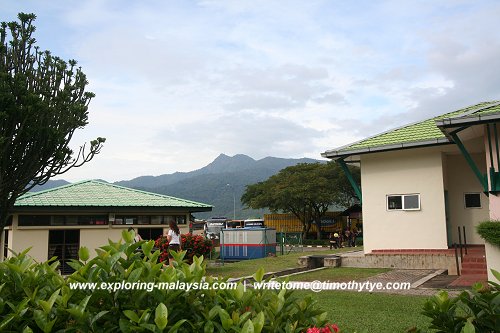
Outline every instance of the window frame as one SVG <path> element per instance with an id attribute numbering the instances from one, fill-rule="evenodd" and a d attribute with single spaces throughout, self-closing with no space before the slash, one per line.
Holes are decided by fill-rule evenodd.
<path id="1" fill-rule="evenodd" d="M 464 197 L 463 195 L 464 201 L 464 209 L 480 209 L 484 208 L 482 206 L 481 192 L 464 192 Z M 477 194 L 479 197 L 479 207 L 467 207 L 467 204 L 466 195 L 470 195 L 472 194 Z"/>
<path id="2" fill-rule="evenodd" d="M 421 211 L 421 197 L 420 193 L 409 193 L 407 194 L 390 194 L 386 195 L 386 211 L 392 212 L 393 211 Z M 417 196 L 418 200 L 418 207 L 416 208 L 405 208 L 405 197 L 409 197 L 407 196 Z M 389 208 L 389 197 L 401 197 L 401 207 L 403 208 Z"/>

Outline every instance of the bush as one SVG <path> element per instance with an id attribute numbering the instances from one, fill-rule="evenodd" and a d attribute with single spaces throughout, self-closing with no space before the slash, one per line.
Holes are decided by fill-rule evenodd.
<path id="1" fill-rule="evenodd" d="M 304 239 L 303 241 L 303 245 L 329 245 L 329 243 L 328 239 L 319 240 L 315 239 Z"/>
<path id="2" fill-rule="evenodd" d="M 423 314 L 432 319 L 430 329 L 437 330 L 437 332 L 457 333 L 462 332 L 466 333 L 481 332 L 500 332 L 500 285 L 492 282 L 485 286 L 479 282 L 474 285 L 470 294 L 465 291 L 455 298 L 449 298 L 447 291 L 442 291 L 428 300 L 425 304 Z M 494 270 L 495 275 L 500 281 L 500 274 Z"/>
<path id="3" fill-rule="evenodd" d="M 486 221 L 481 223 L 476 227 L 479 235 L 487 242 L 493 245 L 500 247 L 500 222 L 498 221 Z"/>
<path id="4" fill-rule="evenodd" d="M 53 259 L 43 263 L 36 263 L 24 252 L 0 263 L 0 332 L 248 332 L 301 332 L 310 327 L 324 325 L 326 314 L 318 309 L 311 298 L 298 297 L 290 290 L 245 290 L 243 283 L 238 283 L 237 288 L 221 290 L 209 287 L 214 284 L 228 281 L 206 276 L 203 258 L 194 257 L 191 266 L 182 261 L 186 252 L 174 253 L 175 261 L 171 267 L 159 262 L 160 250 L 152 252 L 154 241 L 133 243 L 132 232 L 123 231 L 124 242 L 112 242 L 98 249 L 96 258 L 89 260 L 88 250 L 80 248 L 80 259 L 69 263 L 76 271 L 66 278 L 60 276 L 57 268 L 59 263 Z M 187 291 L 176 289 L 120 289 L 116 287 L 128 283 L 161 283 L 180 285 L 190 283 L 198 285 Z M 77 283 L 93 283 L 94 288 L 75 288 Z M 264 274 L 262 268 L 254 276 L 257 281 L 261 281 Z M 113 290 L 101 288 L 110 286 Z M 142 253 L 136 252 L 141 247 Z"/>
<path id="5" fill-rule="evenodd" d="M 190 233 L 181 235 L 182 249 L 186 251 L 185 260 L 189 263 L 193 263 L 193 257 L 195 256 L 202 257 L 200 256 L 208 257 L 213 249 L 213 243 L 201 235 L 194 235 Z M 155 242 L 155 247 L 160 249 L 161 253 L 159 258 L 160 262 L 168 262 L 168 255 L 169 253 L 167 237 L 161 235 Z"/>

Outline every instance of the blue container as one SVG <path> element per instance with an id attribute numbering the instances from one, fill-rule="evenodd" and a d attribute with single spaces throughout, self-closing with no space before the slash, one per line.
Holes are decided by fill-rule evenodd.
<path id="1" fill-rule="evenodd" d="M 276 254 L 276 230 L 273 228 L 238 228 L 236 229 L 222 229 L 220 237 L 221 238 L 220 247 L 221 258 L 227 260 L 238 260 L 262 258 Z"/>

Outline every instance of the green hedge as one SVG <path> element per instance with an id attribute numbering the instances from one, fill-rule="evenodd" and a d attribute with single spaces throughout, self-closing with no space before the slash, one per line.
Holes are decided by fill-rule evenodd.
<path id="1" fill-rule="evenodd" d="M 246 332 L 251 333 L 270 332 L 300 333 L 314 326 L 318 327 L 325 324 L 326 313 L 319 309 L 312 297 L 301 297 L 291 290 L 278 290 L 246 288 L 241 281 L 235 289 L 214 288 L 215 284 L 226 283 L 227 279 L 218 279 L 206 275 L 206 264 L 201 257 L 194 257 L 191 265 L 183 261 L 185 252 L 173 253 L 175 261 L 169 267 L 159 262 L 160 250 L 153 252 L 154 241 L 133 243 L 133 233 L 125 231 L 121 234 L 124 240 L 117 243 L 112 242 L 97 249 L 98 255 L 91 259 L 87 248 L 80 248 L 79 259 L 69 262 L 76 272 L 64 278 L 58 272 L 59 263 L 55 258 L 43 263 L 37 263 L 27 254 L 27 250 L 0 263 L 0 332 L 46 333 L 113 332 L 167 332 L 171 333 L 198 332 Z M 171 285 L 191 284 L 206 287 L 188 290 L 152 288 L 160 283 Z M 135 284 L 151 284 L 151 289 L 138 288 L 120 289 L 119 285 Z M 255 281 L 262 281 L 264 273 L 262 267 L 254 275 Z"/>
<path id="2" fill-rule="evenodd" d="M 480 223 L 477 227 L 477 231 L 482 238 L 487 242 L 493 245 L 500 247 L 500 222 L 498 221 L 487 221 Z"/>

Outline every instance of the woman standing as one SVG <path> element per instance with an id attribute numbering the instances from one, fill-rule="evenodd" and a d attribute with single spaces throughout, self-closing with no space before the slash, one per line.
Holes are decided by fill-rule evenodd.
<path id="1" fill-rule="evenodd" d="M 170 223 L 169 221 L 169 230 L 167 234 L 167 240 L 169 244 L 169 260 L 170 262 L 173 258 L 171 254 L 170 255 L 170 250 L 176 251 L 176 252 L 181 250 L 181 240 L 179 227 L 175 221 L 171 221 Z"/>

